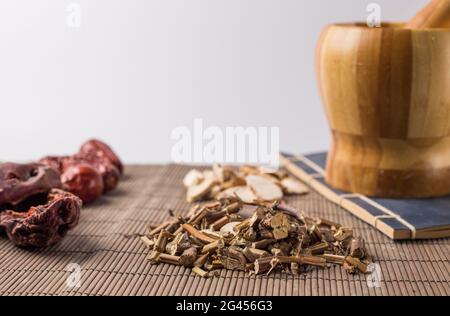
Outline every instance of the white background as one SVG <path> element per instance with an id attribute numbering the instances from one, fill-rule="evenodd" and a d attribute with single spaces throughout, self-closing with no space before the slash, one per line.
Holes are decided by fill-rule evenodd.
<path id="1" fill-rule="evenodd" d="M 318 95 L 314 70 L 314 50 L 320 31 L 328 22 L 366 21 L 366 6 L 373 1 L 355 0 L 83 0 L 74 1 L 53 0 L 0 0 L 0 160 L 31 160 L 47 154 L 73 153 L 85 139 L 95 136 L 105 140 L 129 163 L 166 162 L 170 160 L 170 150 L 174 142 L 170 138 L 171 130 L 178 126 L 192 126 L 194 118 L 203 118 L 205 126 L 280 126 L 281 149 L 293 152 L 308 152 L 326 149 L 329 142 L 328 130 Z M 426 0 L 380 0 L 383 21 L 406 21 L 425 4 Z M 71 1 L 81 5 L 81 28 L 68 28 L 66 7 Z"/>

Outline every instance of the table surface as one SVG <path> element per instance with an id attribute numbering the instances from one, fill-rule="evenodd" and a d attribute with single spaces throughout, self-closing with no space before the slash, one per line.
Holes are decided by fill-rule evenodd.
<path id="1" fill-rule="evenodd" d="M 17 248 L 5 237 L 0 237 L 0 295 L 230 295 L 253 295 L 257 296 L 284 295 L 368 295 L 372 296 L 395 295 L 450 295 L 450 239 L 394 242 L 370 226 L 313 192 L 305 196 L 289 197 L 288 202 L 311 216 L 326 218 L 354 228 L 355 234 L 363 237 L 378 266 L 374 273 L 367 275 L 348 275 L 339 265 L 324 270 L 314 268 L 303 274 L 296 276 L 278 272 L 269 276 L 249 276 L 242 272 L 222 270 L 219 277 L 204 279 L 183 267 L 164 264 L 152 265 L 146 260 L 147 252 L 136 235 L 145 233 L 147 224 L 155 225 L 168 218 L 168 209 L 186 213 L 190 207 L 185 201 L 185 192 L 180 181 L 190 167 L 175 165 L 157 166 L 128 166 L 123 180 L 117 189 L 91 205 L 83 208 L 79 225 L 67 235 L 61 243 L 48 249 L 31 251 Z M 79 267 L 80 273 L 76 274 L 72 267 Z"/>

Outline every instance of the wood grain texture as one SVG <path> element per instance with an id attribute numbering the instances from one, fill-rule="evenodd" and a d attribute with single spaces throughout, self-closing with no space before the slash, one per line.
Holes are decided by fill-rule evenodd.
<path id="1" fill-rule="evenodd" d="M 425 8 L 421 10 L 418 14 L 405 25 L 406 28 L 413 29 L 438 28 L 446 28 L 450 27 L 450 0 L 431 0 Z"/>
<path id="2" fill-rule="evenodd" d="M 450 29 L 422 30 L 405 29 L 401 24 L 384 25 L 381 29 L 356 25 L 330 25 L 322 33 L 317 50 L 317 65 L 318 81 L 325 110 L 332 132 L 333 140 L 327 164 L 327 180 L 332 186 L 345 191 L 380 197 L 430 197 L 450 194 Z"/>

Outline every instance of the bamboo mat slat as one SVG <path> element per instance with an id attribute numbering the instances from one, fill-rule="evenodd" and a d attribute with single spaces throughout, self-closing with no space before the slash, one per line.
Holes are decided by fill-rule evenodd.
<path id="1" fill-rule="evenodd" d="M 0 295 L 182 295 L 209 296 L 213 295 L 298 296 L 311 295 L 315 296 L 360 295 L 374 296 L 395 295 L 450 295 L 450 239 L 394 242 L 384 235 L 314 192 L 305 196 L 288 198 L 289 203 L 308 214 L 329 219 L 354 228 L 356 234 L 366 239 L 368 249 L 380 267 L 381 277 L 371 283 L 367 275 L 347 275 L 341 267 L 334 266 L 325 270 L 313 269 L 296 277 L 278 272 L 268 276 L 249 277 L 242 272 L 222 270 L 218 277 L 206 279 L 201 278 L 183 267 L 167 265 L 150 265 L 146 258 L 147 252 L 136 235 L 145 233 L 147 224 L 157 224 L 168 217 L 168 209 L 187 213 L 189 206 L 184 200 L 184 190 L 180 181 L 190 167 L 174 165 L 161 166 L 128 166 L 125 176 L 118 189 L 83 209 L 79 225 L 58 245 L 44 250 L 25 250 L 14 247 L 4 236 L 0 237 Z M 67 269 L 69 263 L 77 263 L 81 269 L 80 287 L 69 287 L 66 282 L 72 275 Z"/>

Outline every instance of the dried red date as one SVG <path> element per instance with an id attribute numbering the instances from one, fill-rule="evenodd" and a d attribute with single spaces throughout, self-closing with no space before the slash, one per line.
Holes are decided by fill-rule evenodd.
<path id="1" fill-rule="evenodd" d="M 81 208 L 82 202 L 79 198 L 72 194 L 58 189 L 52 189 L 45 196 L 45 204 L 32 206 L 26 211 L 7 210 L 0 213 L 0 232 L 6 233 L 10 240 L 20 247 L 45 247 L 50 246 L 58 242 L 66 235 L 67 231 L 76 226 L 78 222 Z"/>
<path id="2" fill-rule="evenodd" d="M 64 156 L 60 157 L 50 156 L 43 158 L 38 162 L 56 168 L 63 174 L 69 167 L 83 163 L 85 164 L 89 164 L 97 170 L 100 174 L 103 180 L 104 193 L 108 192 L 114 189 L 117 185 L 119 181 L 120 177 L 120 173 L 116 166 L 114 165 L 108 160 L 104 158 L 99 158 L 91 154 L 81 154 L 79 153 L 72 156 Z"/>
<path id="3" fill-rule="evenodd" d="M 116 166 L 112 164 L 107 161 L 103 162 L 96 161 L 92 161 L 91 164 L 95 167 L 102 177 L 104 185 L 104 193 L 108 192 L 116 188 L 118 184 L 120 177 L 120 173 Z"/>
<path id="4" fill-rule="evenodd" d="M 103 193 L 113 190 L 117 185 L 123 170 L 123 165 L 117 156 L 108 145 L 98 140 L 90 140 L 82 145 L 79 152 L 71 156 L 65 156 L 57 157 L 51 156 L 41 159 L 40 163 L 50 166 L 59 170 L 62 175 L 61 179 L 65 188 L 66 189 L 82 198 L 83 202 L 90 202 L 100 196 L 98 192 L 101 186 Z M 99 183 L 97 175 L 93 172 L 92 167 L 100 174 L 103 184 Z M 90 164 L 91 168 L 85 166 Z M 85 167 L 80 169 L 80 165 Z"/>
<path id="5" fill-rule="evenodd" d="M 83 154 L 79 153 L 73 156 L 76 161 L 83 162 L 90 164 L 99 172 L 103 179 L 104 185 L 104 193 L 113 190 L 118 184 L 121 174 L 117 167 L 110 162 L 110 161 L 105 158 L 100 158 L 92 153 L 87 153 Z"/>
<path id="6" fill-rule="evenodd" d="M 115 164 L 121 175 L 123 172 L 123 164 L 119 158 L 109 146 L 100 140 L 93 139 L 88 141 L 82 145 L 79 152 L 82 155 L 86 154 L 93 155 L 101 159 L 105 158 L 110 161 L 114 166 Z"/>
<path id="7" fill-rule="evenodd" d="M 65 169 L 71 165 L 73 165 L 75 162 L 72 156 L 48 156 L 39 160 L 39 163 L 45 165 L 49 166 L 57 170 L 61 173 L 63 173 Z"/>
<path id="8" fill-rule="evenodd" d="M 87 203 L 91 202 L 100 197 L 103 192 L 104 188 L 103 180 L 99 172 L 91 164 L 83 163 L 79 163 L 68 167 L 61 176 L 61 180 L 63 184 L 64 189 L 76 195 L 81 198 L 83 202 Z"/>
<path id="9" fill-rule="evenodd" d="M 13 207 L 17 205 L 32 196 L 47 192 L 53 188 L 61 188 L 60 175 L 56 169 L 43 165 L 33 164 L 2 163 L 4 164 L 0 164 L 0 206 L 9 205 Z"/>

